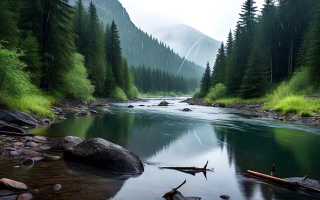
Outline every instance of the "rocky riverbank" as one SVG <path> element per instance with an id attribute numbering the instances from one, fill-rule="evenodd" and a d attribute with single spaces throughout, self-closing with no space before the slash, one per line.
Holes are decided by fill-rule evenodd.
<path id="1" fill-rule="evenodd" d="M 263 110 L 264 103 L 234 103 L 226 105 L 222 104 L 218 102 L 214 103 L 206 103 L 203 98 L 190 98 L 182 102 L 188 103 L 190 105 L 206 106 L 211 107 L 217 107 L 235 109 L 240 110 L 247 114 L 249 114 L 255 117 L 264 118 L 269 118 L 278 120 L 283 121 L 289 121 L 293 123 L 304 123 L 311 124 L 316 126 L 320 126 L 320 115 L 316 115 L 312 117 L 302 117 L 299 115 L 290 114 L 288 115 L 283 115 L 282 113 L 274 111 L 275 110 Z"/>

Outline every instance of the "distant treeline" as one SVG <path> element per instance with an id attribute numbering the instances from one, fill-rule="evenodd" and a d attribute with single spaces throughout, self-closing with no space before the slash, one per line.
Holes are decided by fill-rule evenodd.
<path id="1" fill-rule="evenodd" d="M 273 85 L 293 76 L 299 67 L 310 67 L 312 72 L 311 76 L 315 85 L 319 85 L 320 69 L 320 61 L 319 63 L 320 51 L 319 45 L 320 39 L 320 5 L 319 0 L 266 0 L 259 15 L 254 0 L 246 0 L 242 7 L 242 11 L 234 33 L 230 31 L 226 46 L 222 43 L 215 61 L 212 74 L 209 63 L 203 77 L 201 87 L 201 91 L 197 96 L 204 96 L 208 93 L 210 88 L 213 88 L 220 83 L 224 85 L 226 89 L 226 95 L 233 97 L 254 98 L 263 96 Z"/>
<path id="2" fill-rule="evenodd" d="M 151 94 L 156 94 L 160 92 L 169 93 L 169 92 L 180 93 L 186 94 L 195 91 L 199 86 L 199 81 L 195 78 L 185 78 L 181 76 L 176 76 L 172 75 L 167 72 L 156 69 L 147 68 L 144 66 L 140 67 L 131 67 L 132 74 L 134 75 L 134 82 L 140 93 Z"/>

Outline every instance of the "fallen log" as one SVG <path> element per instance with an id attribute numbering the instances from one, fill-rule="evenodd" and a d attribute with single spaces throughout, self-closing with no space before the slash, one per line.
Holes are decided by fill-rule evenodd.
<path id="1" fill-rule="evenodd" d="M 163 198 L 167 198 L 172 195 L 176 193 L 179 188 L 183 186 L 186 182 L 186 179 L 185 181 L 176 188 L 175 188 L 171 191 L 167 193 L 163 196 Z"/>
<path id="2" fill-rule="evenodd" d="M 291 182 L 287 180 L 279 178 L 273 176 L 267 175 L 260 173 L 248 170 L 248 174 L 264 179 L 272 182 L 277 183 L 281 185 L 298 189 L 303 189 L 311 192 L 320 193 L 320 190 L 316 188 L 315 188 L 305 185 L 295 182 Z"/>

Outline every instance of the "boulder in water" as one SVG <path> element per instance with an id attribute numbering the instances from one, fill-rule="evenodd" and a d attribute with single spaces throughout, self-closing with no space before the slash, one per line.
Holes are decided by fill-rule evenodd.
<path id="1" fill-rule="evenodd" d="M 134 106 L 133 105 L 129 105 L 128 108 L 134 108 Z"/>
<path id="2" fill-rule="evenodd" d="M 63 138 L 62 138 L 59 142 L 54 148 L 55 149 L 61 150 L 65 150 L 71 147 L 73 147 L 80 143 L 84 141 L 84 139 L 79 137 L 71 136 L 67 136 Z"/>
<path id="3" fill-rule="evenodd" d="M 89 113 L 85 111 L 81 111 L 76 114 L 75 115 L 75 116 L 79 116 L 79 117 L 83 116 L 87 116 L 88 114 Z"/>
<path id="4" fill-rule="evenodd" d="M 124 148 L 120 146 L 99 138 L 94 138 L 92 139 L 86 140 L 72 148 L 67 149 L 64 154 L 64 158 L 67 160 L 83 163 L 91 164 L 109 169 L 140 174 L 143 173 L 144 169 L 143 165 L 141 161 L 138 156 Z"/>
<path id="5" fill-rule="evenodd" d="M 188 108 L 186 108 L 181 111 L 185 112 L 191 112 L 192 110 Z"/>
<path id="6" fill-rule="evenodd" d="M 169 103 L 165 101 L 163 101 L 157 106 L 169 106 Z"/>

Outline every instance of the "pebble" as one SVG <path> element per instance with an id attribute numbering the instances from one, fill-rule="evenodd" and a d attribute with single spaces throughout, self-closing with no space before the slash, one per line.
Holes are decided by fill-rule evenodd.
<path id="1" fill-rule="evenodd" d="M 23 183 L 16 181 L 4 178 L 0 179 L 0 187 L 5 188 L 11 190 L 28 190 L 28 187 Z"/>
<path id="2" fill-rule="evenodd" d="M 56 184 L 57 185 L 54 185 L 53 189 L 55 190 L 53 191 L 58 191 L 62 189 L 62 186 L 60 184 Z"/>
<path id="3" fill-rule="evenodd" d="M 39 147 L 39 144 L 38 144 L 34 142 L 29 142 L 25 145 L 31 147 Z"/>
<path id="4" fill-rule="evenodd" d="M 15 146 L 23 146 L 23 143 L 19 142 L 15 142 L 14 145 Z"/>
<path id="5" fill-rule="evenodd" d="M 33 195 L 29 193 L 25 193 L 20 195 L 15 199 L 18 200 L 29 200 L 33 199 Z"/>

